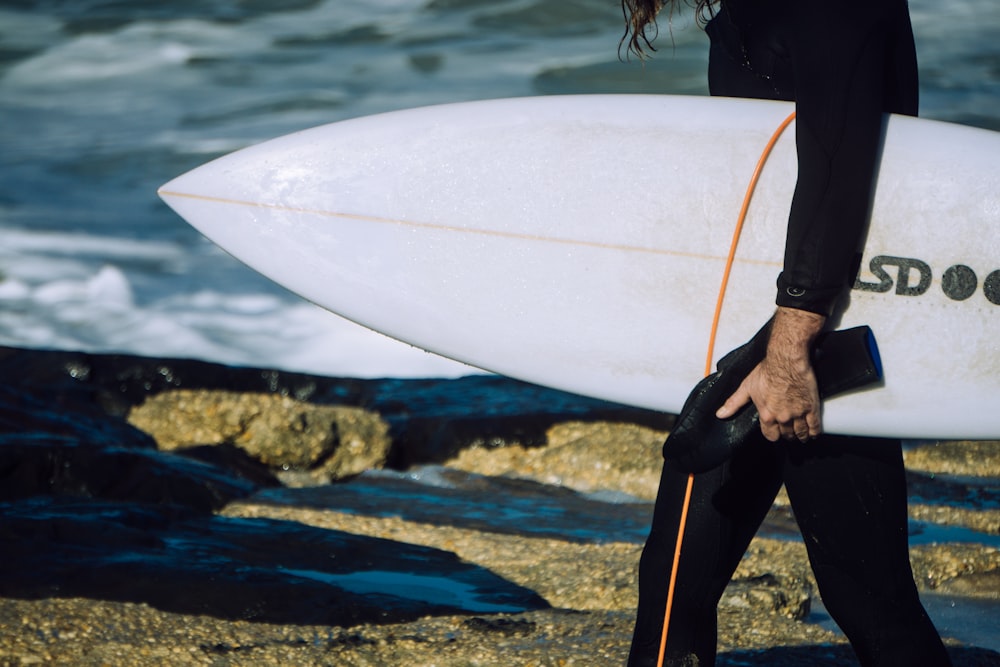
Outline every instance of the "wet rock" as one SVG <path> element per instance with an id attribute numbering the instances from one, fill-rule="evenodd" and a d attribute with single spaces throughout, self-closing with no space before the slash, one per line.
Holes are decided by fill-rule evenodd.
<path id="1" fill-rule="evenodd" d="M 642 542 L 647 534 L 652 511 L 652 504 L 635 502 L 614 504 L 592 499 L 575 491 L 529 481 L 481 476 L 434 466 L 404 472 L 370 471 L 346 483 L 300 489 L 278 488 L 261 491 L 251 499 L 257 504 L 344 512 L 360 516 L 383 517 L 399 517 L 408 521 L 528 537 L 543 537 L 575 542 Z"/>
<path id="2" fill-rule="evenodd" d="M 336 665 L 340 667 L 367 667 L 400 665 L 540 667 L 599 667 L 625 664 L 632 619 L 629 612 L 579 612 L 551 609 L 515 615 L 476 615 L 489 623 L 470 622 L 470 616 L 434 616 L 392 625 L 365 624 L 348 628 L 324 626 L 236 622 L 163 612 L 146 605 L 71 598 L 32 601 L 10 600 L 0 607 L 0 627 L 10 628 L 3 642 L 3 658 L 15 664 L 131 665 L 142 664 L 199 665 Z M 750 626 L 739 614 L 721 614 L 720 619 L 721 645 L 717 667 L 843 667 L 858 663 L 844 639 L 813 626 L 777 617 Z M 954 667 L 996 667 L 1000 662 L 1000 654 L 985 649 L 949 646 Z M 531 632 L 504 634 L 488 631 L 509 624 Z"/>
<path id="3" fill-rule="evenodd" d="M 546 446 L 530 447 L 514 444 L 502 448 L 478 447 L 467 448 L 445 464 L 450 467 L 486 475 L 509 475 L 586 492 L 616 491 L 647 500 L 655 499 L 662 462 L 662 444 L 668 432 L 629 423 L 592 422 L 573 421 L 554 425 L 546 432 Z"/>
<path id="4" fill-rule="evenodd" d="M 40 495 L 66 495 L 176 505 L 210 511 L 257 489 L 258 484 L 219 467 L 185 457 L 157 451 L 152 440 L 142 432 L 106 415 L 64 405 L 55 408 L 41 396 L 0 386 L 0 498 L 9 500 Z"/>
<path id="5" fill-rule="evenodd" d="M 732 611 L 741 610 L 755 615 L 763 613 L 777 614 L 790 619 L 801 620 L 809 616 L 812 587 L 807 581 L 794 577 L 782 577 L 770 573 L 759 576 L 730 581 L 718 607 L 723 611 Z"/>
<path id="6" fill-rule="evenodd" d="M 941 593 L 966 597 L 1000 601 L 1000 568 L 986 572 L 976 573 L 958 577 L 944 582 L 938 585 L 936 592 Z"/>
<path id="7" fill-rule="evenodd" d="M 974 544 L 945 544 L 941 545 L 921 546 L 911 548 L 911 561 L 918 586 L 924 590 L 934 590 L 948 582 L 955 587 L 957 579 L 977 575 L 1000 572 L 1000 549 Z"/>
<path id="8" fill-rule="evenodd" d="M 464 625 L 479 632 L 490 634 L 497 634 L 504 637 L 517 636 L 527 636 L 535 633 L 538 624 L 525 619 L 491 618 L 474 617 L 465 621 Z"/>
<path id="9" fill-rule="evenodd" d="M 1000 479 L 1000 441 L 952 441 L 930 442 L 907 448 L 903 453 L 907 468 L 933 474 L 963 475 Z"/>
<path id="10" fill-rule="evenodd" d="M 424 463 L 442 463 L 470 446 L 543 445 L 547 430 L 556 424 L 569 421 L 600 421 L 633 423 L 664 431 L 674 421 L 670 415 L 592 399 L 492 375 L 476 375 L 455 379 L 375 379 L 333 378 L 268 369 L 240 368 L 193 360 L 148 358 L 129 355 L 107 355 L 0 347 L 0 378 L 14 378 L 20 388 L 41 390 L 55 402 L 83 404 L 121 418 L 156 394 L 180 389 L 278 395 L 318 406 L 348 406 L 372 411 L 388 424 L 392 447 L 385 465 L 398 470 Z"/>
<path id="11" fill-rule="evenodd" d="M 468 448 L 501 449 L 512 444 L 530 448 L 547 445 L 549 428 L 566 421 L 600 421 L 630 423 L 661 429 L 667 428 L 673 421 L 673 416 L 592 399 L 495 376 L 480 375 L 451 380 L 382 380 L 372 387 L 373 393 L 365 406 L 380 413 L 391 425 L 395 445 L 388 466 L 397 470 L 425 463 L 444 463 Z"/>
<path id="12" fill-rule="evenodd" d="M 376 415 L 360 408 L 345 406 L 315 405 L 278 394 L 243 393 L 206 390 L 172 390 L 151 396 L 128 413 L 128 422 L 151 435 L 162 449 L 170 451 L 198 445 L 231 444 L 274 470 L 314 471 L 318 480 L 327 481 L 355 475 L 367 469 L 383 467 L 391 445 L 387 424 Z"/>
<path id="13" fill-rule="evenodd" d="M 71 397 L 46 392 L 44 388 L 21 388 L 8 380 L 7 384 L 0 384 L 0 434 L 14 434 L 41 440 L 88 442 L 96 445 L 111 444 L 130 448 L 155 450 L 155 442 L 145 434 L 117 419 L 111 419 L 95 405 L 86 401 L 76 400 Z"/>
<path id="14" fill-rule="evenodd" d="M 224 470 L 240 479 L 248 481 L 260 488 L 279 486 L 281 483 L 271 470 L 242 450 L 232 445 L 223 444 L 221 445 L 205 445 L 179 449 L 178 453 L 189 459 L 193 459 Z"/>
<path id="15" fill-rule="evenodd" d="M 5 567 L 0 569 L 0 596 L 21 598 L 74 597 L 140 602 L 168 611 L 224 618 L 299 624 L 350 625 L 367 622 L 384 623 L 415 619 L 427 614 L 516 612 L 547 607 L 541 598 L 445 551 L 267 519 L 241 519 L 178 511 L 165 513 L 155 507 L 77 499 L 37 497 L 13 503 L 0 503 L 0 535 Z"/>
<path id="16" fill-rule="evenodd" d="M 907 481 L 910 516 L 915 519 L 940 525 L 963 526 L 982 533 L 1000 536 L 1000 477 L 964 475 L 956 476 L 945 474 L 907 471 Z M 964 456 L 964 450 L 959 448 L 955 452 Z M 989 468 L 990 464 L 984 463 L 984 468 Z"/>
<path id="17" fill-rule="evenodd" d="M 636 600 L 636 572 L 660 465 L 659 448 L 670 419 L 492 377 L 417 381 L 335 379 L 185 361 L 0 349 L 0 475 L 0 490 L 11 494 L 0 506 L 0 552 L 11 565 L 0 574 L 0 664 L 291 664 L 583 665 L 624 664 Z M 369 471 L 342 483 L 303 489 L 278 488 L 271 471 L 235 444 L 200 445 L 163 453 L 149 437 L 125 422 L 124 416 L 149 398 L 178 391 L 242 394 L 281 413 L 281 398 L 321 407 L 346 406 L 378 414 L 393 442 L 385 465 L 407 466 L 406 471 Z M 719 608 L 720 665 L 842 665 L 856 662 L 843 637 L 806 620 L 812 577 L 788 507 L 779 503 L 761 533 L 783 539 L 755 538 Z M 1000 554 L 981 541 L 967 544 L 925 544 L 913 549 L 914 571 L 922 590 L 974 601 L 990 617 Z M 988 517 L 998 498 L 993 484 L 946 467 L 944 459 L 911 476 L 918 506 L 945 521 Z M 1000 654 L 951 644 L 955 666 L 1000 665 Z M 460 461 L 481 475 L 435 466 L 413 466 L 418 461 Z M 306 475 L 322 468 L 325 454 L 308 459 Z M 536 611 L 495 611 L 519 605 Z"/>
<path id="18" fill-rule="evenodd" d="M 196 509 L 207 512 L 217 509 L 237 498 L 245 497 L 258 488 L 256 484 L 211 465 L 180 456 L 146 450 L 106 445 L 97 446 L 71 441 L 53 442 L 14 434 L 0 436 L 0 499 L 8 500 L 45 495 L 131 501 Z"/>

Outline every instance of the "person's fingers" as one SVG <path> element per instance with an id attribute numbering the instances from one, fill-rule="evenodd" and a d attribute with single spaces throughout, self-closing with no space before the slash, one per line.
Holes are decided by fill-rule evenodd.
<path id="1" fill-rule="evenodd" d="M 796 419 L 793 428 L 794 437 L 798 440 L 803 443 L 807 442 L 810 438 L 810 429 L 806 419 Z"/>
<path id="2" fill-rule="evenodd" d="M 818 437 L 822 432 L 822 421 L 818 410 L 814 410 L 806 415 L 806 424 L 808 432 L 807 439 L 813 439 Z"/>
<path id="3" fill-rule="evenodd" d="M 750 401 L 750 394 L 746 387 L 746 380 L 740 386 L 725 402 L 716 412 L 716 417 L 720 419 L 726 419 L 734 415 L 744 406 Z"/>
<path id="4" fill-rule="evenodd" d="M 782 437 L 790 440 L 795 439 L 803 443 L 807 442 L 816 437 L 821 433 L 821 425 L 819 417 L 815 411 L 810 411 L 802 417 L 798 417 L 781 424 L 780 428 Z"/>
<path id="5" fill-rule="evenodd" d="M 764 437 L 771 442 L 775 442 L 784 436 L 782 424 L 776 420 L 772 414 L 766 409 L 759 409 L 760 425 L 760 430 Z"/>

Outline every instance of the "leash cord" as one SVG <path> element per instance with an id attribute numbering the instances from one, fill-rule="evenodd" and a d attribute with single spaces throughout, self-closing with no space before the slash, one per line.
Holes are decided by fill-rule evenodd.
<path id="1" fill-rule="evenodd" d="M 735 257 L 738 244 L 752 197 L 765 163 L 781 135 L 796 117 L 793 111 L 777 128 L 766 145 L 757 163 L 748 185 L 734 231 L 725 265 L 710 332 L 704 375 L 708 376 L 711 372 L 716 339 L 724 298 Z M 683 539 L 690 507 L 695 474 L 691 473 L 688 477 L 682 506 L 669 582 L 657 663 L 657 667 L 663 667 L 670 620 L 671 616 Z"/>

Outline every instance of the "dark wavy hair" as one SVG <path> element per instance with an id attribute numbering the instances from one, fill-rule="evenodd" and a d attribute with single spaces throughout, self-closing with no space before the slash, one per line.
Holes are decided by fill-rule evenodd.
<path id="1" fill-rule="evenodd" d="M 675 6 L 682 2 L 694 8 L 695 14 L 700 22 L 706 22 L 714 13 L 714 7 L 719 0 L 621 0 L 622 11 L 625 18 L 625 31 L 618 48 L 625 46 L 627 52 L 642 58 L 646 57 L 646 50 L 656 51 L 652 44 L 658 33 L 657 16 L 665 7 L 669 7 L 668 13 L 672 16 Z"/>

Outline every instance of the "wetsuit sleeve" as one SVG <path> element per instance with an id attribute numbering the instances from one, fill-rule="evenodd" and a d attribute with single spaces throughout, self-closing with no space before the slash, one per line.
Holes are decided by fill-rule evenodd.
<path id="1" fill-rule="evenodd" d="M 888 30 L 884 7 L 896 0 L 828 2 L 824 0 L 803 0 L 792 4 L 792 29 L 787 32 L 795 86 L 798 176 L 789 216 L 783 270 L 778 279 L 777 304 L 828 315 L 842 291 L 848 286 L 868 216 L 882 127 Z"/>

